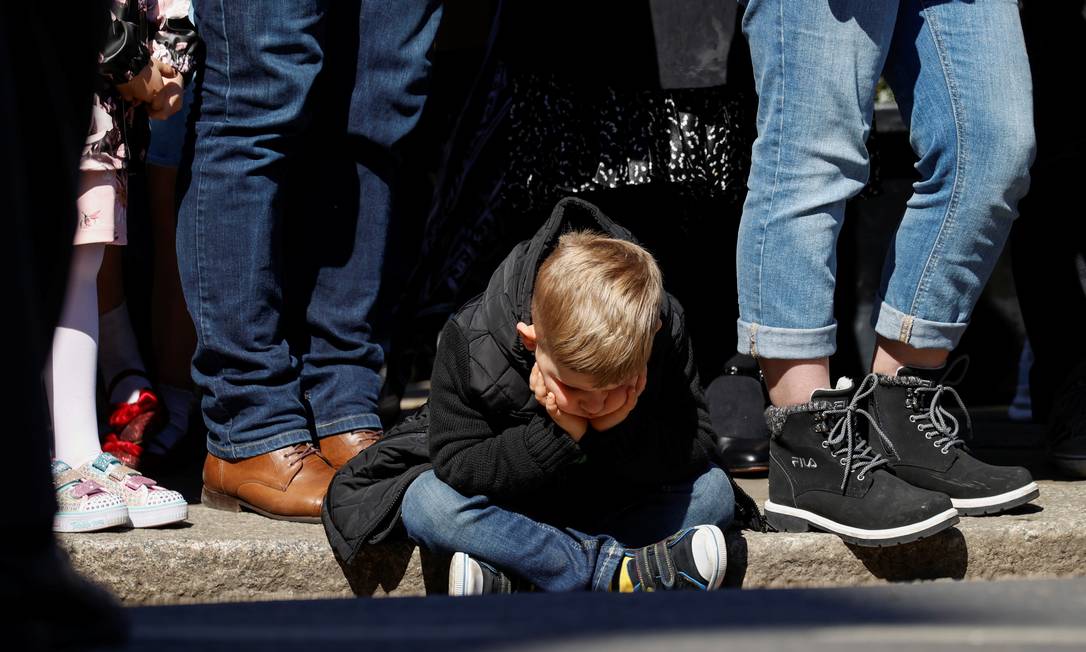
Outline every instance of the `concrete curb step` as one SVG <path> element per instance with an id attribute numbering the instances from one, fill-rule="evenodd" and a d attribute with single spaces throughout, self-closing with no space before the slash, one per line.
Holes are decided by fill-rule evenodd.
<path id="1" fill-rule="evenodd" d="M 423 556 L 409 542 L 370 548 L 355 567 L 348 569 L 349 582 L 333 557 L 320 526 L 273 521 L 255 515 L 220 512 L 198 505 L 190 506 L 190 523 L 179 527 L 63 535 L 59 537 L 77 569 L 111 590 L 128 605 L 346 597 L 354 594 L 403 596 L 445 591 L 446 559 Z M 847 545 L 828 534 L 767 534 L 747 532 L 729 536 L 729 585 L 748 587 L 811 587 L 873 585 L 895 580 L 1053 578 L 1086 575 L 1086 482 L 1042 481 L 1039 501 L 999 517 L 963 518 L 959 527 L 923 541 L 894 548 L 872 549 Z"/>

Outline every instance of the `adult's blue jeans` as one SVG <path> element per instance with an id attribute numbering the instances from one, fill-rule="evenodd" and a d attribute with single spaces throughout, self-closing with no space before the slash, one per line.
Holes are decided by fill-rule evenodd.
<path id="1" fill-rule="evenodd" d="M 402 517 L 406 530 L 412 539 L 431 550 L 446 552 L 464 552 L 531 583 L 544 591 L 608 590 L 627 548 L 650 545 L 686 527 L 709 524 L 725 528 L 731 523 L 734 513 L 734 496 L 727 474 L 716 466 L 686 484 L 665 486 L 626 505 L 619 505 L 595 522 L 558 527 L 497 505 L 485 496 L 464 496 L 442 481 L 431 471 L 422 474 L 408 488 L 403 498 Z"/>
<path id="2" fill-rule="evenodd" d="M 919 176 L 887 257 L 872 323 L 878 335 L 919 348 L 955 348 L 1017 215 L 1017 202 L 1026 193 L 1034 149 L 1031 81 L 1016 0 L 749 0 L 742 27 L 750 45 L 759 101 L 758 128 L 738 242 L 737 267 L 739 303 L 738 350 L 755 356 L 776 359 L 814 359 L 833 354 L 836 344 L 833 296 L 836 272 L 835 249 L 847 199 L 857 194 L 868 180 L 869 158 L 865 143 L 870 130 L 876 84 L 881 72 L 891 87 L 910 131 Z"/>
<path id="3" fill-rule="evenodd" d="M 370 310 L 378 292 L 393 198 L 390 191 L 396 170 L 396 146 L 416 124 L 426 96 L 430 49 L 440 16 L 440 0 L 295 0 L 254 4 L 237 0 L 205 0 L 196 6 L 201 33 L 207 44 L 207 63 L 202 75 L 192 175 L 180 209 L 177 245 L 182 284 L 198 337 L 192 376 L 201 389 L 209 452 L 227 459 L 243 459 L 312 439 L 311 427 L 318 438 L 358 429 L 381 427 L 375 409 L 381 383 L 382 349 L 370 338 Z M 290 314 L 300 315 L 297 324 L 287 324 Z"/>

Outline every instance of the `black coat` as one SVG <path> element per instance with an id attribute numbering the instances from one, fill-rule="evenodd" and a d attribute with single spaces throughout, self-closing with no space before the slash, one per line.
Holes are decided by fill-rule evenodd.
<path id="1" fill-rule="evenodd" d="M 428 423 L 428 407 L 424 406 L 401 421 L 388 431 L 381 440 L 362 451 L 339 470 L 331 482 L 322 505 L 322 523 L 336 558 L 344 564 L 349 564 L 362 545 L 382 542 L 398 531 L 400 523 L 400 511 L 404 492 L 413 480 L 430 468 L 427 437 Z"/>
<path id="2" fill-rule="evenodd" d="M 647 372 L 647 384 L 633 412 L 620 424 L 605 432 L 588 431 L 578 444 L 559 428 L 536 401 L 527 381 L 535 356 L 523 346 L 515 329 L 518 320 L 531 324 L 530 305 L 536 270 L 564 232 L 588 228 L 611 237 L 633 240 L 630 234 L 582 199 L 563 199 L 535 237 L 516 246 L 493 275 L 486 291 L 465 305 L 443 328 L 431 380 L 428 422 L 428 450 L 436 475 L 463 495 L 488 495 L 495 503 L 558 525 L 578 527 L 666 485 L 691 480 L 708 467 L 714 439 L 679 304 L 668 294 L 661 308 L 661 327 L 655 338 Z M 364 542 L 380 540 L 394 528 L 403 489 L 426 468 L 418 425 L 393 429 L 388 439 L 368 449 L 336 473 L 324 505 L 324 524 L 337 555 L 344 560 Z M 762 527 L 756 506 L 736 487 L 738 521 L 749 527 Z M 411 472 L 407 482 L 396 471 Z"/>
<path id="3" fill-rule="evenodd" d="M 456 313 L 441 332 L 431 383 L 430 451 L 436 476 L 464 495 L 486 495 L 497 503 L 558 525 L 585 523 L 664 484 L 688 481 L 706 470 L 714 440 L 680 306 L 668 294 L 659 313 L 662 325 L 655 338 L 647 372 L 647 384 L 634 410 L 622 423 L 603 433 L 590 429 L 577 444 L 538 405 L 528 381 L 535 355 L 524 347 L 515 329 L 518 322 L 532 323 L 530 309 L 536 272 L 564 232 L 587 229 L 612 237 L 633 241 L 632 235 L 582 199 L 564 198 L 533 238 L 516 246 L 495 271 L 486 290 Z"/>

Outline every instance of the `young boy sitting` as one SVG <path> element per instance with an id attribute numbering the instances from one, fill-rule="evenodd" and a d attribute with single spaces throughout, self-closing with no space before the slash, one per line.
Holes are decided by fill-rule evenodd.
<path id="1" fill-rule="evenodd" d="M 403 497 L 402 519 L 409 535 L 424 547 L 454 553 L 450 574 L 450 594 L 504 592 L 525 584 L 546 591 L 585 590 L 718 589 L 725 571 L 726 547 L 721 530 L 731 521 L 736 503 L 726 472 L 710 464 L 712 434 L 679 304 L 662 289 L 661 273 L 650 253 L 631 241 L 631 235 L 581 199 L 565 199 L 533 239 L 517 245 L 493 275 L 487 289 L 452 317 L 440 335 L 431 386 L 429 440 L 433 469 L 416 478 Z"/>

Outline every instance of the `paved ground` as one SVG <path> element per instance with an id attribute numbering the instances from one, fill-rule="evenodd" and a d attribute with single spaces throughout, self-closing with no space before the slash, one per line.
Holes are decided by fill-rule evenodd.
<path id="1" fill-rule="evenodd" d="M 720 591 L 712 594 L 692 593 L 626 595 L 600 594 L 487 596 L 456 599 L 444 597 L 387 601 L 344 600 L 143 608 L 130 610 L 134 625 L 133 638 L 126 650 L 189 650 L 238 652 L 316 649 L 397 651 L 418 649 L 467 650 L 610 650 L 626 652 L 657 650 L 799 650 L 810 652 L 877 649 L 888 650 L 958 650 L 969 645 L 1002 650 L 1080 650 L 1086 647 L 1086 579 L 1022 582 L 946 582 L 845 589 Z"/>
<path id="2" fill-rule="evenodd" d="M 280 600 L 391 594 L 405 596 L 444 592 L 445 559 L 422 557 L 410 543 L 372 548 L 354 568 L 341 569 L 331 554 L 321 526 L 279 522 L 248 514 L 230 514 L 192 505 L 189 524 L 156 530 L 122 530 L 60 537 L 77 568 L 114 591 L 127 604 L 167 604 L 257 600 Z M 728 585 L 748 588 L 853 586 L 917 580 L 1086 577 L 1086 483 L 1061 480 L 1044 462 L 1037 429 L 1001 422 L 986 428 L 981 411 L 982 455 L 995 462 L 1027 464 L 1039 480 L 1042 494 L 1035 503 L 996 517 L 964 518 L 958 527 L 920 542 L 892 548 L 872 549 L 846 545 L 829 534 L 730 533 Z M 768 491 L 765 478 L 740 478 L 739 483 L 761 503 Z M 198 473 L 187 491 L 198 494 Z"/>

